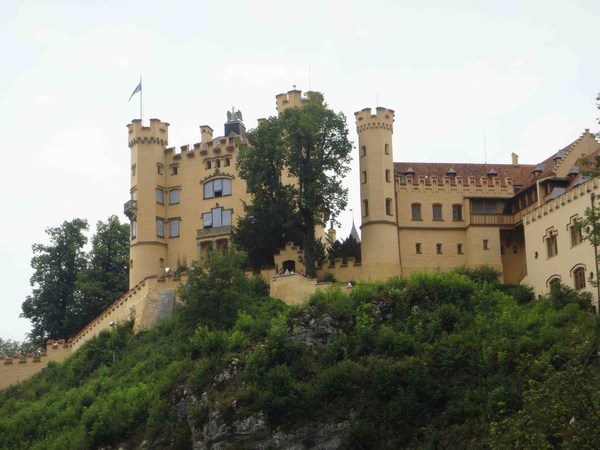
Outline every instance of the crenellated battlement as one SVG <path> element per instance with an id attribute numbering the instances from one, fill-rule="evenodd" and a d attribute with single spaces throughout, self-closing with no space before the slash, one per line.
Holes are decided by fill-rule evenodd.
<path id="1" fill-rule="evenodd" d="M 393 131 L 393 127 L 395 112 L 393 110 L 382 107 L 377 107 L 374 115 L 371 108 L 365 108 L 361 111 L 355 112 L 355 117 L 358 134 L 369 129 L 387 129 Z"/>
<path id="2" fill-rule="evenodd" d="M 169 123 L 163 122 L 155 118 L 150 120 L 150 126 L 143 126 L 142 120 L 138 119 L 134 120 L 129 124 L 127 126 L 129 133 L 128 143 L 130 148 L 137 144 L 152 143 L 157 143 L 166 147 L 168 144 L 168 131 Z"/>
<path id="3" fill-rule="evenodd" d="M 0 355 L 0 389 L 4 389 L 11 385 L 18 384 L 41 372 L 47 366 L 50 361 L 57 362 L 61 362 L 71 355 L 72 347 L 72 340 L 58 339 L 60 340 L 48 340 L 46 346 L 46 351 L 42 352 L 38 355 L 31 353 L 24 355 L 16 353 L 11 356 L 4 355 Z"/>
<path id="4" fill-rule="evenodd" d="M 502 179 L 498 177 L 478 177 L 470 176 L 465 178 L 458 176 L 453 179 L 446 176 L 441 179 L 435 176 L 426 177 L 422 176 L 416 177 L 406 176 L 402 182 L 400 177 L 396 176 L 397 184 L 397 189 L 410 191 L 419 190 L 423 192 L 427 191 L 438 192 L 457 192 L 470 195 L 480 195 L 484 194 L 505 195 L 510 196 L 514 195 L 513 179 L 509 177 Z"/>
<path id="5" fill-rule="evenodd" d="M 278 113 L 280 114 L 286 109 L 292 107 L 301 107 L 304 99 L 306 98 L 302 96 L 302 91 L 294 89 L 287 92 L 276 95 L 276 108 Z"/>

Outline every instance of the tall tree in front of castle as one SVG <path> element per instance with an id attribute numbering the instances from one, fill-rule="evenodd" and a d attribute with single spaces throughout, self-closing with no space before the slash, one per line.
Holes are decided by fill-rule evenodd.
<path id="1" fill-rule="evenodd" d="M 240 151 L 238 158 L 238 169 L 241 177 L 245 179 L 255 204 L 271 204 L 273 209 L 278 209 L 288 215 L 281 220 L 284 227 L 298 227 L 302 235 L 305 264 L 308 276 L 315 277 L 315 230 L 318 225 L 323 225 L 328 217 L 336 217 L 347 205 L 347 190 L 342 185 L 342 180 L 350 169 L 352 145 L 348 138 L 348 131 L 345 114 L 335 112 L 325 103 L 323 95 L 317 92 L 309 92 L 302 107 L 286 108 L 279 116 L 269 118 L 247 136 L 252 147 Z M 277 201 L 264 195 L 275 186 L 285 194 Z M 260 170 L 274 169 L 276 176 L 266 179 L 255 173 Z M 254 233 L 265 233 L 257 226 Z M 252 211 L 256 223 L 256 215 L 261 211 Z M 264 126 L 271 132 L 261 132 Z"/>
<path id="2" fill-rule="evenodd" d="M 34 244 L 31 263 L 34 273 L 30 280 L 33 289 L 22 305 L 21 317 L 28 318 L 32 323 L 31 340 L 42 345 L 47 339 L 67 338 L 75 336 L 82 328 L 118 298 L 126 292 L 128 287 L 129 239 L 129 225 L 121 224 L 117 216 L 111 216 L 106 222 L 98 221 L 96 233 L 92 238 L 92 249 L 86 254 L 84 250 L 87 240 L 85 233 L 88 229 L 88 221 L 81 219 L 63 222 L 60 226 L 47 228 L 46 232 L 50 237 L 50 245 Z"/>
<path id="3" fill-rule="evenodd" d="M 76 301 L 76 285 L 78 274 L 86 265 L 85 253 L 83 247 L 88 242 L 84 233 L 88 228 L 88 221 L 81 219 L 74 219 L 70 221 L 65 221 L 60 226 L 47 228 L 46 232 L 50 238 L 50 245 L 34 244 L 32 248 L 34 255 L 30 263 L 35 272 L 30 280 L 33 290 L 23 303 L 21 316 L 30 320 L 32 324 L 31 339 L 41 343 L 50 338 L 63 338 L 73 336 L 72 309 Z"/>

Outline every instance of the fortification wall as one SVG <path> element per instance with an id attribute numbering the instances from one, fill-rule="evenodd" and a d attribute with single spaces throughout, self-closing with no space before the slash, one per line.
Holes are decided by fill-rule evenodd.
<path id="1" fill-rule="evenodd" d="M 85 327 L 72 339 L 73 352 L 90 339 L 96 336 L 103 330 L 111 328 L 110 323 L 114 322 L 116 324 L 134 318 L 134 332 L 152 327 L 157 320 L 168 315 L 172 312 L 173 304 L 176 300 L 176 293 L 179 286 L 187 281 L 187 277 L 184 273 L 180 278 L 171 276 L 159 278 L 155 276 L 147 277 L 130 290 Z"/>
<path id="2" fill-rule="evenodd" d="M 318 290 L 326 289 L 333 283 L 320 283 L 315 279 L 310 279 L 297 274 L 291 274 L 289 275 L 283 275 L 272 277 L 271 282 L 271 297 L 280 299 L 289 305 L 297 305 L 304 302 L 314 293 Z M 350 291 L 352 288 L 346 286 L 341 289 Z"/>
<path id="3" fill-rule="evenodd" d="M 25 355 L 15 354 L 11 356 L 4 355 L 0 355 L 0 390 L 4 389 L 12 385 L 18 384 L 42 372 L 42 369 L 46 368 L 50 361 L 60 362 L 67 358 L 72 353 L 71 339 L 67 343 L 63 338 L 57 341 L 53 340 L 49 340 L 46 345 L 46 351 L 37 356 L 32 353 Z"/>

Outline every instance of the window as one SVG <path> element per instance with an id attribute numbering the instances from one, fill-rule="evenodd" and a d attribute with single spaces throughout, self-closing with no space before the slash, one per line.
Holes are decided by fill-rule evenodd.
<path id="1" fill-rule="evenodd" d="M 411 210 L 412 220 L 415 221 L 420 221 L 421 219 L 421 205 L 416 203 L 411 205 Z"/>
<path id="2" fill-rule="evenodd" d="M 497 206 L 496 201 L 484 200 L 472 200 L 471 203 L 472 213 L 477 214 L 497 214 Z"/>
<path id="3" fill-rule="evenodd" d="M 205 183 L 204 186 L 204 199 L 226 196 L 232 195 L 232 184 L 230 179 L 224 178 L 218 178 Z"/>
<path id="4" fill-rule="evenodd" d="M 575 284 L 575 289 L 578 290 L 584 289 L 586 287 L 585 274 L 585 269 L 582 267 L 578 267 L 573 273 Z"/>
<path id="5" fill-rule="evenodd" d="M 137 200 L 137 189 L 133 189 L 131 192 L 131 199 L 133 200 Z"/>
<path id="6" fill-rule="evenodd" d="M 442 254 L 442 245 L 441 243 L 437 243 L 436 246 L 436 253 L 438 254 Z"/>
<path id="7" fill-rule="evenodd" d="M 518 247 L 517 245 L 513 245 L 513 249 L 512 250 L 513 254 L 517 254 L 518 252 Z"/>
<path id="8" fill-rule="evenodd" d="M 579 245 L 582 241 L 582 231 L 580 227 L 575 224 L 570 227 L 571 242 L 571 246 L 573 247 Z"/>
<path id="9" fill-rule="evenodd" d="M 230 160 L 231 162 L 230 158 L 225 158 L 224 161 L 224 166 L 226 167 L 230 166 Z"/>
<path id="10" fill-rule="evenodd" d="M 205 167 L 207 170 L 211 169 L 212 165 L 211 161 L 206 161 L 205 163 Z"/>
<path id="11" fill-rule="evenodd" d="M 457 254 L 463 254 L 462 248 L 462 244 L 457 244 Z"/>
<path id="12" fill-rule="evenodd" d="M 137 232 L 137 221 L 135 220 L 134 219 L 131 223 L 131 238 L 134 239 L 136 238 Z"/>
<path id="13" fill-rule="evenodd" d="M 170 219 L 169 222 L 170 227 L 169 228 L 169 237 L 178 237 L 179 235 L 179 229 L 180 221 L 179 217 L 174 219 Z"/>
<path id="14" fill-rule="evenodd" d="M 157 189 L 156 192 L 156 199 L 157 203 L 162 204 L 164 204 L 164 191 L 161 189 Z"/>
<path id="15" fill-rule="evenodd" d="M 390 145 L 386 144 L 384 146 L 384 153 L 387 155 L 389 155 L 389 146 Z"/>
<path id="16" fill-rule="evenodd" d="M 363 200 L 363 217 L 368 216 L 369 214 L 368 204 L 368 200 Z"/>
<path id="17" fill-rule="evenodd" d="M 132 177 L 136 175 L 136 164 L 133 164 L 131 167 L 131 175 Z"/>
<path id="18" fill-rule="evenodd" d="M 203 213 L 203 222 L 204 228 L 215 228 L 223 226 L 232 226 L 232 209 L 226 210 L 222 208 L 213 208 L 210 213 Z"/>
<path id="19" fill-rule="evenodd" d="M 161 164 L 157 164 L 157 174 L 159 175 L 163 175 L 164 171 L 164 166 Z"/>
<path id="20" fill-rule="evenodd" d="M 161 218 L 157 218 L 157 236 L 160 237 L 164 237 L 164 230 L 165 220 Z"/>
<path id="21" fill-rule="evenodd" d="M 547 251 L 547 257 L 550 258 L 555 256 L 558 254 L 557 243 L 557 235 L 555 234 L 550 234 L 546 237 Z"/>
<path id="22" fill-rule="evenodd" d="M 442 219 L 442 205 L 438 204 L 434 204 L 436 205 L 433 205 L 433 220 L 436 221 L 441 221 Z"/>
<path id="23" fill-rule="evenodd" d="M 219 159 L 218 158 L 215 162 L 215 167 L 217 168 L 221 167 L 221 160 Z"/>
<path id="24" fill-rule="evenodd" d="M 421 254 L 422 253 L 421 250 L 421 243 L 416 243 L 415 246 L 416 252 L 417 254 Z"/>
<path id="25" fill-rule="evenodd" d="M 178 168 L 179 166 L 175 164 L 170 166 L 170 174 L 173 176 L 178 174 Z"/>
<path id="26" fill-rule="evenodd" d="M 560 278 L 556 277 L 555 276 L 549 283 L 550 290 L 553 291 L 559 288 L 561 283 Z M 584 281 L 585 283 L 585 280 Z"/>
<path id="27" fill-rule="evenodd" d="M 164 258 L 159 258 L 159 265 L 160 267 L 164 267 Z"/>
<path id="28" fill-rule="evenodd" d="M 489 241 L 486 239 L 484 239 L 483 242 L 483 250 L 489 250 Z"/>
<path id="29" fill-rule="evenodd" d="M 385 201 L 386 214 L 388 215 L 392 215 L 392 200 L 389 198 L 388 197 Z"/>
<path id="30" fill-rule="evenodd" d="M 366 146 L 362 146 L 361 148 L 360 155 L 361 157 L 366 156 Z"/>
<path id="31" fill-rule="evenodd" d="M 179 197 L 179 189 L 171 189 L 169 193 L 169 204 L 177 204 L 180 202 Z"/>
<path id="32" fill-rule="evenodd" d="M 134 264 L 133 259 L 131 259 L 130 262 L 130 268 L 133 268 Z"/>
<path id="33" fill-rule="evenodd" d="M 366 171 L 362 171 L 361 176 L 361 180 L 362 184 L 365 184 L 367 181 L 367 173 Z"/>
<path id="34" fill-rule="evenodd" d="M 385 178 L 386 182 L 391 182 L 390 170 L 388 169 L 386 169 L 385 174 Z"/>
<path id="35" fill-rule="evenodd" d="M 462 221 L 462 205 L 453 205 L 453 221 Z"/>

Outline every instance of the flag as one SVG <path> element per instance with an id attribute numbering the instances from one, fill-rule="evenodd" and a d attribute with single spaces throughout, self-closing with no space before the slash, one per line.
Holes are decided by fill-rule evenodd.
<path id="1" fill-rule="evenodd" d="M 134 90 L 130 97 L 129 102 L 131 99 L 136 93 L 141 92 L 142 86 L 142 84 L 141 79 L 139 83 L 137 86 Z"/>

